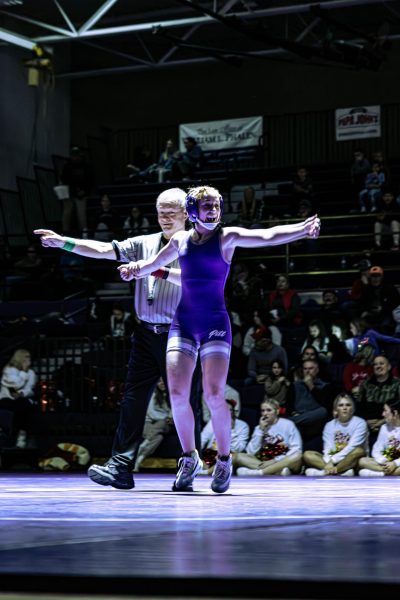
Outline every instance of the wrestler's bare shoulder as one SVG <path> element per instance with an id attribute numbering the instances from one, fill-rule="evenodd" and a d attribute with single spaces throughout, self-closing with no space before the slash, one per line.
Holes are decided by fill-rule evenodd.
<path id="1" fill-rule="evenodd" d="M 182 240 L 188 235 L 188 232 L 184 230 L 180 231 L 178 231 L 174 233 L 170 239 L 170 241 L 174 246 L 179 245 Z"/>

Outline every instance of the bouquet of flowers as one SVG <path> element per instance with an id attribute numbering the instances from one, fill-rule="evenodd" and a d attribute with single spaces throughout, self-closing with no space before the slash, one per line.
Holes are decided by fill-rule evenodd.
<path id="1" fill-rule="evenodd" d="M 262 447 L 256 455 L 257 458 L 261 461 L 265 461 L 274 459 L 276 457 L 287 453 L 289 449 L 281 437 L 272 438 L 268 436 L 264 439 L 264 443 Z"/>
<path id="2" fill-rule="evenodd" d="M 395 438 L 390 438 L 388 444 L 384 450 L 383 451 L 383 455 L 390 461 L 396 460 L 396 459 L 400 458 L 400 440 L 399 440 Z"/>

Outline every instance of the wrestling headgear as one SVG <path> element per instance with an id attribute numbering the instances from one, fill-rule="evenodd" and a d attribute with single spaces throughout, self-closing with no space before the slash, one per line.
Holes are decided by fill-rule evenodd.
<path id="1" fill-rule="evenodd" d="M 206 229 L 213 230 L 220 223 L 205 223 L 199 219 L 198 206 L 198 200 L 194 195 L 193 197 L 189 193 L 186 197 L 186 211 L 188 215 L 189 220 L 193 223 L 199 221 Z M 220 215 L 222 218 L 224 204 L 222 196 L 219 197 L 220 203 Z"/>

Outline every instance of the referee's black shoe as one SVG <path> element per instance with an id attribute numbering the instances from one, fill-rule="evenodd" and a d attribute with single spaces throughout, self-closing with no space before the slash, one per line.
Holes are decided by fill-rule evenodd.
<path id="1" fill-rule="evenodd" d="M 116 464 L 111 458 L 108 462 L 103 465 L 91 465 L 88 470 L 88 475 L 91 480 L 100 485 L 113 487 L 117 489 L 131 489 L 135 487 L 134 478 L 132 473 L 128 467 Z"/>

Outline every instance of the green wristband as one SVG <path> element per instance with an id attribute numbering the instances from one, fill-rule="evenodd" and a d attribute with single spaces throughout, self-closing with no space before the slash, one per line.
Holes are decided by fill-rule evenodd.
<path id="1" fill-rule="evenodd" d="M 72 240 L 68 239 L 67 240 L 64 244 L 62 248 L 63 249 L 69 252 L 72 252 L 76 245 Z"/>

